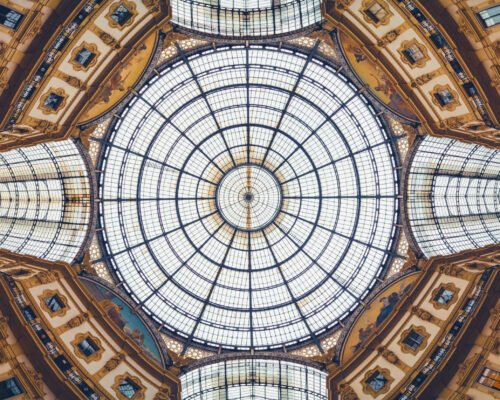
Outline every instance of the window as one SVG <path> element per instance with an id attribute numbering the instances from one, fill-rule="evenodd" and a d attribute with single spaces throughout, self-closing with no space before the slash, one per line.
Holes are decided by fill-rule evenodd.
<path id="1" fill-rule="evenodd" d="M 478 383 L 493 389 L 497 391 L 500 391 L 500 372 L 497 371 L 487 367 L 485 368 L 484 368 L 481 374 L 478 379 Z"/>
<path id="2" fill-rule="evenodd" d="M 371 4 L 366 8 L 365 8 L 364 12 L 374 23 L 378 24 L 383 22 L 389 15 L 388 11 L 379 3 L 375 2 Z"/>
<path id="3" fill-rule="evenodd" d="M 417 63 L 425 58 L 425 56 L 420 47 L 416 44 L 413 44 L 409 46 L 402 50 L 402 52 L 405 57 L 409 62 L 412 65 Z"/>
<path id="4" fill-rule="evenodd" d="M 52 296 L 45 299 L 45 302 L 49 310 L 54 313 L 59 311 L 63 309 L 65 306 L 60 297 L 56 294 Z"/>
<path id="5" fill-rule="evenodd" d="M 0 5 L 0 24 L 12 29 L 15 30 L 17 29 L 24 18 L 24 15 L 7 7 Z"/>
<path id="6" fill-rule="evenodd" d="M 481 11 L 477 14 L 484 27 L 489 28 L 497 25 L 500 24 L 500 5 L 498 5 Z"/>
<path id="7" fill-rule="evenodd" d="M 369 385 L 374 392 L 377 393 L 381 391 L 387 384 L 388 380 L 381 372 L 377 371 L 376 370 L 366 381 L 367 385 Z"/>
<path id="8" fill-rule="evenodd" d="M 44 106 L 49 109 L 56 111 L 64 99 L 64 97 L 58 94 L 54 93 L 50 93 L 46 98 L 44 101 Z"/>
<path id="9" fill-rule="evenodd" d="M 445 106 L 454 102 L 454 98 L 450 91 L 446 89 L 442 89 L 434 93 L 434 95 L 438 102 L 441 106 Z"/>
<path id="10" fill-rule="evenodd" d="M 435 301 L 440 304 L 445 305 L 449 304 L 451 300 L 452 300 L 454 296 L 454 292 L 445 288 L 440 288 L 437 294 L 434 298 Z"/>
<path id="11" fill-rule="evenodd" d="M 432 92 L 433 98 L 434 96 L 433 102 L 440 107 L 449 111 L 453 111 L 458 103 L 455 97 L 452 93 L 451 89 L 448 84 L 445 86 L 437 85 Z"/>
<path id="12" fill-rule="evenodd" d="M 118 391 L 124 396 L 129 399 L 132 399 L 135 395 L 140 389 L 141 388 L 130 379 L 129 378 L 125 378 L 118 386 Z"/>
<path id="13" fill-rule="evenodd" d="M 4 400 L 21 394 L 25 392 L 17 379 L 18 378 L 13 377 L 8 379 L 7 379 L 0 382 L 0 399 Z"/>
<path id="14" fill-rule="evenodd" d="M 99 350 L 99 348 L 95 342 L 89 337 L 86 338 L 77 344 L 78 347 L 82 354 L 83 354 L 87 357 L 88 357 L 95 353 Z"/>
<path id="15" fill-rule="evenodd" d="M 121 4 L 114 10 L 114 11 L 111 15 L 111 19 L 117 23 L 118 25 L 123 26 L 125 25 L 127 21 L 129 21 L 133 14 L 125 5 Z"/>
<path id="16" fill-rule="evenodd" d="M 404 338 L 403 343 L 409 347 L 414 350 L 417 350 L 425 339 L 424 336 L 414 330 L 411 330 L 408 335 Z"/>
<path id="17" fill-rule="evenodd" d="M 88 49 L 84 47 L 77 54 L 74 59 L 75 62 L 86 68 L 88 67 L 94 58 L 95 58 L 96 54 L 92 52 Z"/>

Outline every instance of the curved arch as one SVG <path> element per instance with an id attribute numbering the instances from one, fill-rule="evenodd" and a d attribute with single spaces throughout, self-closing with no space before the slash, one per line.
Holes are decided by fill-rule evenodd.
<path id="1" fill-rule="evenodd" d="M 428 136 L 417 145 L 408 172 L 406 187 L 407 218 L 413 237 L 421 252 L 427 257 L 457 253 L 464 250 L 478 248 L 500 242 L 500 151 L 477 145 L 466 144 L 455 140 Z"/>
<path id="2" fill-rule="evenodd" d="M 59 142 L 54 142 L 13 150 L 0 154 L 0 247 L 15 252 L 38 257 L 52 261 L 72 262 L 80 257 L 88 246 L 94 223 L 94 204 L 93 200 L 95 181 L 82 147 L 78 142 L 68 140 Z"/>

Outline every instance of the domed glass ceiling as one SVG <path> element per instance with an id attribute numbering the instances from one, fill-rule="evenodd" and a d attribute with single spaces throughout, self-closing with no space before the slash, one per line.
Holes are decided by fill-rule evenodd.
<path id="1" fill-rule="evenodd" d="M 181 376 L 182 396 L 183 400 L 210 400 L 267 399 L 309 400 L 327 400 L 327 374 L 312 367 L 287 361 L 264 359 L 255 359 L 234 359 L 201 366 Z"/>
<path id="2" fill-rule="evenodd" d="M 173 22 L 184 28 L 217 36 L 242 37 L 268 37 L 274 35 L 279 35 L 301 30 L 321 22 L 322 18 L 321 11 L 321 0 L 222 0 L 214 2 L 213 0 L 172 0 Z"/>
<path id="3" fill-rule="evenodd" d="M 398 181 L 395 158 L 390 138 L 370 102 L 344 75 L 314 55 L 290 48 L 226 46 L 182 55 L 153 76 L 121 112 L 103 144 L 100 165 L 100 219 L 105 257 L 126 291 L 163 328 L 190 344 L 239 350 L 280 348 L 312 341 L 319 345 L 318 337 L 332 329 L 361 303 L 392 258 L 398 215 Z"/>

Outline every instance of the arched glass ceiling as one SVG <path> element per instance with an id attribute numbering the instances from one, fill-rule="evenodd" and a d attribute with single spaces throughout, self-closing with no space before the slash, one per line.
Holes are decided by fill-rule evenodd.
<path id="1" fill-rule="evenodd" d="M 216 1 L 208 0 L 172 0 L 173 22 L 184 28 L 218 36 L 235 37 L 266 37 L 285 34 L 301 30 L 321 22 L 321 0 L 220 0 Z"/>
<path id="2" fill-rule="evenodd" d="M 491 149 L 478 145 L 467 144 L 445 138 L 437 138 L 428 136 L 420 143 L 412 160 L 408 180 L 407 199 L 408 217 L 412 232 L 420 249 L 427 257 L 451 254 L 500 242 L 500 151 Z"/>
<path id="3" fill-rule="evenodd" d="M 260 359 L 241 359 L 225 361 L 200 367 L 181 376 L 182 394 L 182 400 L 215 400 L 266 399 L 273 400 L 279 399 L 302 400 L 324 400 L 328 399 L 326 380 L 326 374 L 316 369 L 299 364 L 283 361 Z"/>
<path id="4" fill-rule="evenodd" d="M 337 326 L 364 298 L 391 259 L 398 215 L 398 179 L 390 139 L 370 103 L 350 81 L 331 66 L 310 55 L 284 48 L 227 46 L 181 57 L 152 77 L 123 110 L 103 144 L 100 187 L 101 204 L 100 213 L 106 259 L 135 301 L 167 330 L 190 343 L 241 350 L 279 348 L 309 341 Z"/>
<path id="5" fill-rule="evenodd" d="M 92 213 L 91 191 L 92 187 L 86 162 L 82 156 L 80 145 L 70 140 L 17 149 L 0 154 L 0 247 L 16 252 L 30 255 L 53 261 L 72 262 L 77 256 L 82 254 L 83 248 L 87 242 Z"/>

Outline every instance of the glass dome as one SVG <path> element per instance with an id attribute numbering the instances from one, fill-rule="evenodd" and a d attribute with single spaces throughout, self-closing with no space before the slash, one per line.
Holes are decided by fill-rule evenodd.
<path id="1" fill-rule="evenodd" d="M 173 22 L 186 29 L 216 36 L 233 37 L 266 37 L 291 33 L 303 30 L 321 22 L 322 18 L 321 11 L 321 0 L 223 0 L 215 2 L 210 0 L 172 0 Z"/>
<path id="2" fill-rule="evenodd" d="M 182 400 L 211 400 L 268 399 L 311 400 L 327 400 L 328 396 L 326 383 L 327 375 L 323 372 L 311 367 L 287 361 L 264 359 L 239 359 L 235 360 L 227 360 L 214 364 L 204 365 L 181 376 Z"/>
<path id="3" fill-rule="evenodd" d="M 103 145 L 100 163 L 100 220 L 105 258 L 126 291 L 162 328 L 189 344 L 236 350 L 266 350 L 294 346 L 312 341 L 319 345 L 318 337 L 331 331 L 358 306 L 391 261 L 399 217 L 397 164 L 391 140 L 372 105 L 357 87 L 335 68 L 314 55 L 291 48 L 266 46 L 226 46 L 185 54 L 163 68 L 144 85 L 116 119 Z"/>

